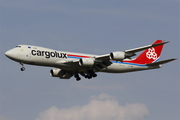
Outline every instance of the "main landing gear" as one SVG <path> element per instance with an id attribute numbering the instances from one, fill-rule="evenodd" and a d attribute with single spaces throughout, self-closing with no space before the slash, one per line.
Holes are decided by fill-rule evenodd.
<path id="1" fill-rule="evenodd" d="M 20 70 L 23 71 L 25 70 L 24 64 L 22 63 L 20 63 L 22 66 Z"/>
<path id="2" fill-rule="evenodd" d="M 79 74 L 75 74 L 74 76 L 78 82 L 80 80 L 82 79 L 79 77 Z"/>
<path id="3" fill-rule="evenodd" d="M 82 76 L 88 79 L 90 79 L 94 77 L 97 77 L 97 74 L 92 70 L 91 70 L 86 73 L 82 72 L 84 73 L 80 73 Z M 78 73 L 73 76 L 75 77 L 77 81 L 81 80 L 81 78 L 80 78 Z"/>

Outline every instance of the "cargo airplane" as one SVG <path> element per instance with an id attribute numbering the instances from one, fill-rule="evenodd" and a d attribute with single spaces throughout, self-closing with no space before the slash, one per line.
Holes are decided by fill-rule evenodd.
<path id="1" fill-rule="evenodd" d="M 81 80 L 80 75 L 86 78 L 90 79 L 97 76 L 96 72 L 119 73 L 131 72 L 145 70 L 160 68 L 163 64 L 177 59 L 171 59 L 160 61 L 159 60 L 162 49 L 164 45 L 164 44 L 169 43 L 168 42 L 161 40 L 157 40 L 151 45 L 149 45 L 133 49 L 122 51 L 111 52 L 110 54 L 100 55 L 85 54 L 79 53 L 61 51 L 57 51 L 55 50 L 42 47 L 35 46 L 29 45 L 19 45 L 12 49 L 6 52 L 5 53 L 6 56 L 11 59 L 17 62 L 19 62 L 22 66 L 21 71 L 25 70 L 24 64 L 34 65 L 41 66 L 53 67 L 55 68 L 50 70 L 50 75 L 53 77 L 58 77 L 61 79 L 69 79 L 73 76 L 75 77 L 77 81 Z M 131 57 L 135 56 L 136 54 L 135 53 L 140 51 L 144 51 L 136 58 L 132 59 Z"/>

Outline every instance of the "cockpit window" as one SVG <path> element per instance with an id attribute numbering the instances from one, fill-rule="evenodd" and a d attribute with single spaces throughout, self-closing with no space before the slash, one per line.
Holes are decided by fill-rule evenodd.
<path id="1" fill-rule="evenodd" d="M 20 47 L 21 49 L 21 46 L 17 46 L 15 47 Z"/>

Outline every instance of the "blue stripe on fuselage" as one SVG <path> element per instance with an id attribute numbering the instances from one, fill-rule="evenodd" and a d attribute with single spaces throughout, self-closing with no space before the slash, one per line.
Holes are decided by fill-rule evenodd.
<path id="1" fill-rule="evenodd" d="M 80 59 L 82 58 L 80 57 L 68 56 L 68 58 Z"/>

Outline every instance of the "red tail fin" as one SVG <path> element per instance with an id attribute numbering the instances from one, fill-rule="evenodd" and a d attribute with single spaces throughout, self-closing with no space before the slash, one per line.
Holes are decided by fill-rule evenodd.
<path id="1" fill-rule="evenodd" d="M 142 64 L 147 64 L 152 63 L 158 60 L 160 57 L 161 52 L 164 45 L 165 44 L 161 45 L 160 45 L 156 47 L 154 47 L 147 49 L 142 53 L 134 60 L 133 59 L 133 63 Z M 161 43 L 164 41 L 162 40 L 156 40 L 153 44 Z"/>

